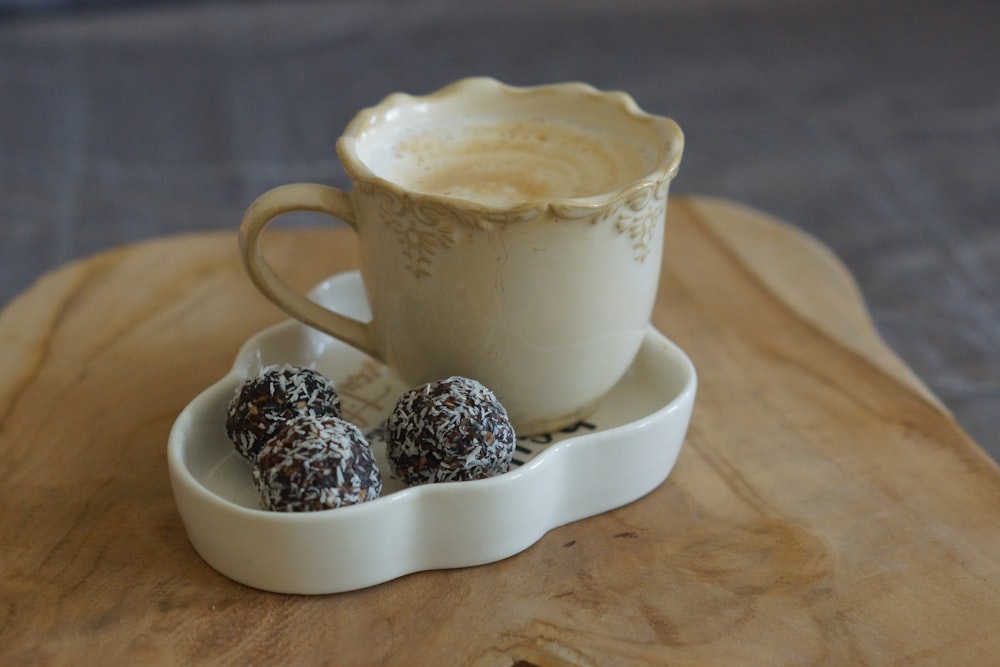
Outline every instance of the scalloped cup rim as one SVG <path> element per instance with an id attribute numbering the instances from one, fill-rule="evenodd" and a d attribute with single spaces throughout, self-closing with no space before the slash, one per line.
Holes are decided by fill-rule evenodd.
<path id="1" fill-rule="evenodd" d="M 342 136 L 337 140 L 336 151 L 345 169 L 354 181 L 372 185 L 405 199 L 418 198 L 446 206 L 460 204 L 462 208 L 486 216 L 509 215 L 511 221 L 533 219 L 528 213 L 535 211 L 556 213 L 593 210 L 624 200 L 643 190 L 676 177 L 684 149 L 684 136 L 680 127 L 673 119 L 648 113 L 639 106 L 631 95 L 621 90 L 603 91 L 587 83 L 576 81 L 521 87 L 506 84 L 490 77 L 469 77 L 455 82 L 425 95 L 414 95 L 400 92 L 392 93 L 375 105 L 360 110 L 348 124 Z M 529 96 L 558 91 L 567 94 L 605 99 L 632 120 L 650 124 L 664 139 L 669 139 L 670 149 L 662 154 L 656 165 L 643 176 L 622 184 L 614 190 L 587 196 L 525 202 L 512 206 L 498 206 L 453 196 L 422 192 L 416 193 L 374 172 L 358 155 L 356 137 L 390 112 L 397 113 L 399 108 L 426 108 L 429 103 L 465 94 L 470 91 L 495 95 Z"/>

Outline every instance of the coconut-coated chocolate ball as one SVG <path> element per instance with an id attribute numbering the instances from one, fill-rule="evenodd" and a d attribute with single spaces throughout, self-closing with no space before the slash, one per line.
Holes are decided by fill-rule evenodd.
<path id="1" fill-rule="evenodd" d="M 266 366 L 255 376 L 250 378 L 238 387 L 228 407 L 225 431 L 241 455 L 253 463 L 262 447 L 284 427 L 289 419 L 305 414 L 341 416 L 340 399 L 331 380 L 314 370 L 286 364 Z"/>
<path id="2" fill-rule="evenodd" d="M 425 384 L 406 391 L 399 398 L 386 423 L 385 435 L 388 458 L 396 475 L 410 485 L 440 482 L 482 479 L 507 472 L 515 449 L 515 433 L 505 409 L 490 390 L 475 380 L 458 376 Z"/>
<path id="3" fill-rule="evenodd" d="M 336 417 L 307 414 L 294 418 L 262 448 L 254 464 L 253 479 L 260 496 L 261 507 L 267 510 L 289 512 L 317 511 L 345 506 L 375 499 L 382 493 L 382 478 L 369 443 L 355 425 Z"/>

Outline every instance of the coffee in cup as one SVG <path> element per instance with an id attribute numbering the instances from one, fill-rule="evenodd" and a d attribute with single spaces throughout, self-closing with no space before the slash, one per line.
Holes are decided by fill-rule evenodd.
<path id="1" fill-rule="evenodd" d="M 394 95 L 355 116 L 337 143 L 338 154 L 353 183 L 350 192 L 312 183 L 282 186 L 262 195 L 248 210 L 241 226 L 241 246 L 248 273 L 264 294 L 295 317 L 376 357 L 412 385 L 458 375 L 474 378 L 493 390 L 506 407 L 519 434 L 526 435 L 560 429 L 585 416 L 629 368 L 649 325 L 659 277 L 668 190 L 682 157 L 683 135 L 673 120 L 645 113 L 623 92 L 602 92 L 579 82 L 517 89 L 486 78 L 466 79 L 427 96 Z M 323 308 L 288 287 L 265 262 L 259 244 L 261 231 L 277 216 L 292 210 L 321 211 L 346 222 L 358 233 L 360 269 L 373 316 L 364 323 Z"/>

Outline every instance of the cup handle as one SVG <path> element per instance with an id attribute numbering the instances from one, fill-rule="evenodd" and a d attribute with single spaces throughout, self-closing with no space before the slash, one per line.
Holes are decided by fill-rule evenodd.
<path id="1" fill-rule="evenodd" d="M 266 226 L 283 213 L 295 211 L 306 211 L 323 213 L 342 220 L 356 229 L 355 218 L 348 193 L 329 186 L 306 183 L 279 186 L 266 192 L 253 202 L 244 215 L 239 230 L 239 244 L 244 266 L 252 281 L 267 298 L 298 320 L 335 337 L 371 356 L 382 359 L 375 347 L 369 324 L 330 310 L 312 301 L 292 288 L 280 278 L 263 256 L 260 237 Z"/>

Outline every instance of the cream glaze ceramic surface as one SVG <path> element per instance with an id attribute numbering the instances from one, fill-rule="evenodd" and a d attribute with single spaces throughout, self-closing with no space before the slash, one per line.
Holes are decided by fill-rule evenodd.
<path id="1" fill-rule="evenodd" d="M 557 434 L 520 438 L 512 471 L 486 480 L 437 484 L 408 488 L 390 474 L 378 430 L 405 384 L 382 364 L 339 341 L 291 320 L 260 333 L 243 346 L 230 373 L 193 400 L 178 417 L 168 439 L 168 462 L 176 503 L 193 546 L 208 564 L 226 576 L 250 586 L 283 593 L 323 594 L 362 588 L 417 571 L 478 565 L 500 560 L 528 548 L 552 528 L 627 504 L 656 488 L 672 471 L 688 426 L 696 390 L 696 372 L 684 352 L 652 328 L 647 329 L 636 358 L 620 382 L 603 399 L 588 418 Z M 266 364 L 291 363 L 315 368 L 335 380 L 346 417 L 369 434 L 385 481 L 381 498 L 350 507 L 299 514 L 262 511 L 252 485 L 250 466 L 236 452 L 224 429 L 226 408 L 237 386 Z M 370 316 L 358 273 L 350 271 L 322 283 L 311 293 L 316 302 L 364 321 Z"/>
<path id="2" fill-rule="evenodd" d="M 241 245 L 249 274 L 262 292 L 295 317 L 385 362 L 411 385 L 454 375 L 470 376 L 486 384 L 503 400 L 519 433 L 554 431 L 586 415 L 628 368 L 645 337 L 658 284 L 669 183 L 677 172 L 684 140 L 674 121 L 644 113 L 626 94 L 602 92 L 578 83 L 519 89 L 481 78 L 465 80 L 425 97 L 394 94 L 375 107 L 359 112 L 338 143 L 338 153 L 354 184 L 350 193 L 315 184 L 293 184 L 267 192 L 249 208 L 241 226 Z M 385 145 L 408 128 L 429 123 L 444 127 L 485 118 L 558 120 L 639 147 L 644 164 L 640 173 L 610 190 L 583 197 L 526 200 L 501 206 L 459 197 L 410 190 L 382 176 L 388 171 Z M 358 233 L 363 278 L 374 316 L 365 323 L 311 303 L 282 282 L 262 258 L 259 234 L 273 218 L 289 210 L 316 210 L 347 221 Z M 595 158 L 581 152 L 553 170 Z"/>

